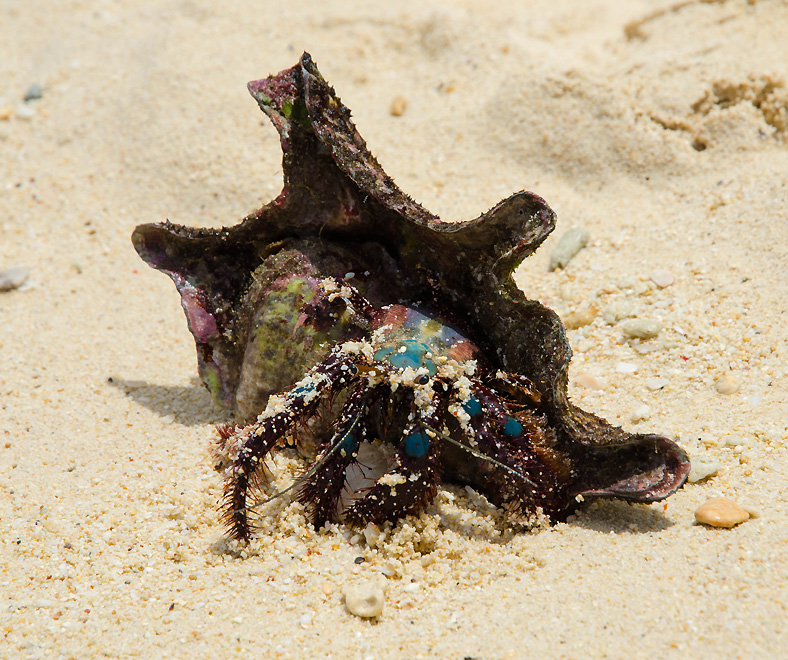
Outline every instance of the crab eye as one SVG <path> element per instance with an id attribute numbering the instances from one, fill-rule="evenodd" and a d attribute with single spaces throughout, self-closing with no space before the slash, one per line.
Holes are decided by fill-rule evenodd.
<path id="1" fill-rule="evenodd" d="M 423 385 L 427 384 L 429 381 L 429 376 L 425 375 L 423 375 L 418 378 L 417 383 Z"/>

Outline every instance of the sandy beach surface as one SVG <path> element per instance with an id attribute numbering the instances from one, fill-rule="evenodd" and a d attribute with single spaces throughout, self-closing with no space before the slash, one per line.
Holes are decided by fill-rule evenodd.
<path id="1" fill-rule="evenodd" d="M 569 0 L 418 2 L 212 2 L 205 0 L 20 2 L 0 1 L 0 270 L 21 265 L 31 272 L 21 287 L 0 293 L 0 658 L 788 658 L 788 390 L 786 380 L 788 281 L 788 4 L 778 0 L 723 1 Z M 193 226 L 229 226 L 279 193 L 282 182 L 279 137 L 246 91 L 246 82 L 292 66 L 306 49 L 347 106 L 368 145 L 402 189 L 445 220 L 469 220 L 518 189 L 537 191 L 558 214 L 558 229 L 516 273 L 522 290 L 557 311 L 571 328 L 570 396 L 577 404 L 629 429 L 659 432 L 676 439 L 712 475 L 651 506 L 609 501 L 584 506 L 564 524 L 520 531 L 472 491 L 445 487 L 425 513 L 374 535 L 339 526 L 317 533 L 285 497 L 274 504 L 258 538 L 245 548 L 226 541 L 216 508 L 222 484 L 208 457 L 215 424 L 228 421 L 198 380 L 194 347 L 172 282 L 140 261 L 128 238 L 136 224 L 167 220 Z M 695 524 L 695 509 L 716 495 L 737 501 L 752 517 L 731 530 Z M 563 271 L 547 272 L 550 253 L 566 229 L 586 227 L 591 240 Z M 352 585 L 382 590 L 383 615 L 370 621 L 348 613 L 342 591 Z M 625 333 L 631 319 L 657 322 L 657 337 L 634 340 Z M 285 485 L 300 465 L 284 456 L 276 461 L 276 477 Z"/>

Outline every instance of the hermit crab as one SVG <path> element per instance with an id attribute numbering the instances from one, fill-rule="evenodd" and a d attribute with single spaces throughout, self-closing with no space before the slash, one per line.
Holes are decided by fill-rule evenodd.
<path id="1" fill-rule="evenodd" d="M 567 367 L 572 353 L 557 314 L 524 296 L 511 279 L 513 270 L 555 227 L 555 215 L 543 200 L 531 192 L 516 193 L 473 221 L 444 223 L 402 193 L 381 168 L 352 124 L 349 114 L 306 52 L 295 67 L 248 84 L 252 95 L 280 133 L 285 186 L 277 198 L 235 226 L 217 230 L 192 228 L 166 223 L 138 226 L 131 239 L 142 259 L 174 280 L 197 348 L 199 371 L 215 402 L 233 411 L 238 426 L 220 428 L 217 456 L 225 477 L 223 511 L 231 536 L 246 540 L 254 533 L 253 513 L 260 502 L 283 494 L 268 492 L 266 461 L 271 454 L 291 445 L 307 458 L 306 468 L 288 492 L 305 504 L 315 526 L 337 518 L 352 524 L 391 522 L 428 506 L 442 482 L 471 485 L 495 504 L 510 510 L 562 519 L 587 497 L 613 497 L 642 502 L 660 501 L 682 486 L 690 469 L 687 454 L 671 440 L 657 434 L 631 434 L 573 405 L 567 398 Z M 360 455 L 375 446 L 385 458 L 383 468 L 372 469 Z"/>

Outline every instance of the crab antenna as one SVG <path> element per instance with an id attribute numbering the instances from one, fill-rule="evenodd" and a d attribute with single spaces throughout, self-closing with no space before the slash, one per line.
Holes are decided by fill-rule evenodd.
<path id="1" fill-rule="evenodd" d="M 332 441 L 332 445 L 329 451 L 306 472 L 298 477 L 291 485 L 284 489 L 275 493 L 266 499 L 258 502 L 251 506 L 247 507 L 247 510 L 252 510 L 269 503 L 282 496 L 301 485 L 305 481 L 312 477 L 319 469 L 339 448 L 355 427 L 360 419 L 362 412 L 361 410 L 356 416 L 346 432 L 336 441 Z"/>
<path id="2" fill-rule="evenodd" d="M 502 468 L 534 487 L 535 488 L 539 487 L 523 473 L 501 462 L 496 459 L 477 450 L 465 444 L 434 428 L 427 424 L 420 422 L 421 426 L 434 433 L 442 439 L 463 449 L 476 457 L 490 462 L 497 466 Z"/>

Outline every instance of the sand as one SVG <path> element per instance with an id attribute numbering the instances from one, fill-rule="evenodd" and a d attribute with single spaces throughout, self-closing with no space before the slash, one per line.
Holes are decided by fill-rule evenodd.
<path id="1" fill-rule="evenodd" d="M 285 3 L 122 2 L 2 2 L 0 16 L 0 268 L 27 266 L 32 273 L 23 287 L 0 295 L 0 658 L 272 657 L 276 658 L 744 658 L 788 656 L 788 484 L 786 363 L 788 108 L 788 6 L 781 1 L 649 2 L 642 0 L 401 3 Z M 481 498 L 460 488 L 445 488 L 425 514 L 378 535 L 341 528 L 316 533 L 284 498 L 272 506 L 261 536 L 245 548 L 226 543 L 216 510 L 221 485 L 207 455 L 216 423 L 228 420 L 198 381 L 193 343 L 171 281 L 141 263 L 128 239 L 135 224 L 165 220 L 200 226 L 230 225 L 280 192 L 281 182 L 278 136 L 246 92 L 245 83 L 293 65 L 307 49 L 353 113 L 360 132 L 399 186 L 443 219 L 470 219 L 519 188 L 540 193 L 559 214 L 556 234 L 517 271 L 521 288 L 573 321 L 570 395 L 576 403 L 630 429 L 665 432 L 700 462 L 720 464 L 716 474 L 653 506 L 601 501 L 581 509 L 566 524 L 515 530 Z M 716 495 L 744 505 L 754 517 L 730 530 L 695 525 L 694 509 Z M 382 616 L 370 621 L 349 614 L 342 598 L 343 586 L 379 583 L 385 602 Z M 591 240 L 563 271 L 547 272 L 550 252 L 567 228 L 585 226 Z M 633 318 L 659 323 L 653 339 L 628 339 L 623 324 Z M 283 456 L 275 467 L 283 484 L 298 466 Z M 42 99 L 20 100 L 32 83 L 42 84 Z M 390 111 L 400 95 L 406 102 L 400 117 Z"/>

